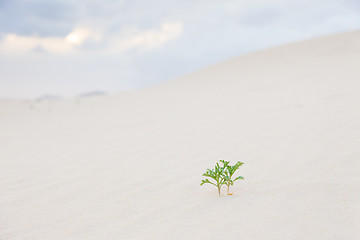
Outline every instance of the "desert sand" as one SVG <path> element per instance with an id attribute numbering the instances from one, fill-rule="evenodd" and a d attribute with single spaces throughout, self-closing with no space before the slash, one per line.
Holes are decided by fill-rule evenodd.
<path id="1" fill-rule="evenodd" d="M 285 45 L 237 57 L 166 83 L 141 90 L 113 95 L 74 99 L 48 100 L 0 101 L 0 240 L 129 239 L 172 239 L 321 240 L 360 240 L 360 31 L 314 39 Z M 220 198 L 212 185 L 200 186 L 203 172 L 221 159 L 245 162 L 236 173 L 246 178 L 232 186 L 233 195 L 228 197 L 224 186 Z"/>

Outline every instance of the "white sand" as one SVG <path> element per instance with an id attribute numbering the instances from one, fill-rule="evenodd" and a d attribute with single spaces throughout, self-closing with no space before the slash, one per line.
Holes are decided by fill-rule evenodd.
<path id="1" fill-rule="evenodd" d="M 75 100 L 0 102 L 0 239 L 37 240 L 62 239 L 181 239 L 312 240 L 356 240 L 360 239 L 360 32 L 352 32 L 283 46 L 232 59 L 168 83 L 132 93 Z M 216 189 L 211 185 L 200 187 L 201 174 L 219 159 L 246 162 L 237 173 L 247 178 L 233 186 L 234 196 L 226 196 L 226 187 L 218 198 Z"/>

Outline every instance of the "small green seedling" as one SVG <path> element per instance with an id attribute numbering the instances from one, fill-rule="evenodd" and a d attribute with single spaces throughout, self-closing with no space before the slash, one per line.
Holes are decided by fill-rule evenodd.
<path id="1" fill-rule="evenodd" d="M 224 166 L 220 166 L 217 162 L 214 169 L 207 169 L 207 170 L 203 175 L 203 176 L 211 178 L 216 181 L 215 182 L 215 183 L 210 181 L 209 179 L 202 180 L 201 184 L 200 185 L 207 183 L 211 184 L 217 187 L 219 195 L 220 197 L 220 192 L 222 185 L 227 185 L 227 192 L 228 196 L 233 194 L 229 192 L 230 185 L 233 185 L 235 181 L 239 180 L 243 180 L 245 179 L 241 176 L 240 176 L 234 179 L 232 179 L 232 177 L 237 169 L 242 165 L 245 164 L 239 161 L 233 166 L 229 165 L 230 161 L 220 160 L 220 161 L 223 165 Z"/>
<path id="2" fill-rule="evenodd" d="M 233 194 L 229 192 L 230 185 L 233 185 L 235 181 L 240 180 L 240 179 L 243 180 L 245 179 L 241 176 L 238 177 L 234 179 L 232 179 L 232 177 L 235 172 L 240 166 L 245 164 L 239 161 L 233 166 L 229 165 L 230 161 L 221 160 L 219 161 L 223 163 L 223 167 L 225 170 L 223 176 L 225 180 L 225 185 L 227 185 L 227 193 L 228 195 L 232 195 Z"/>
<path id="3" fill-rule="evenodd" d="M 225 184 L 224 171 L 225 170 L 224 167 L 220 167 L 218 162 L 217 164 L 216 162 L 215 169 L 207 169 L 207 170 L 203 175 L 203 176 L 211 178 L 216 181 L 215 182 L 215 183 L 212 182 L 208 179 L 202 180 L 201 184 L 200 185 L 207 183 L 211 184 L 217 187 L 219 195 L 220 197 L 220 192 L 221 186 Z"/>

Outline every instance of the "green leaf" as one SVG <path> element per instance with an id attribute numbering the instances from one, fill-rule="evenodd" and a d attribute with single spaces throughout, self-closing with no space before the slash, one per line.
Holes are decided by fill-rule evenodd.
<path id="1" fill-rule="evenodd" d="M 200 185 L 200 186 L 206 183 L 208 183 L 216 186 L 217 185 L 211 182 L 207 179 L 204 180 L 203 179 Z"/>
<path id="2" fill-rule="evenodd" d="M 245 179 L 241 176 L 240 176 L 236 178 L 235 177 L 234 181 L 239 180 L 243 180 Z"/>

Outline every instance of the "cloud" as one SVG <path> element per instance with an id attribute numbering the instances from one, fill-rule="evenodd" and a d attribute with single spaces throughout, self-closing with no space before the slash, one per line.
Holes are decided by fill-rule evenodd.
<path id="1" fill-rule="evenodd" d="M 44 52 L 55 54 L 68 54 L 73 53 L 78 49 L 76 48 L 80 46 L 86 41 L 92 40 L 93 41 L 100 41 L 101 35 L 89 29 L 83 28 L 76 28 L 70 33 L 65 37 L 41 37 L 36 35 L 30 36 L 23 36 L 15 34 L 6 34 L 0 42 L 0 52 L 10 54 L 18 54 L 37 51 L 36 50 L 40 49 Z"/>
<path id="2" fill-rule="evenodd" d="M 84 42 L 90 39 L 91 40 L 95 42 L 97 42 L 101 41 L 101 34 L 97 33 L 86 28 L 77 28 L 75 29 L 65 37 L 65 41 L 71 45 L 77 46 L 81 46 Z"/>
<path id="3" fill-rule="evenodd" d="M 108 36 L 108 39 L 103 39 L 100 33 L 88 28 L 76 28 L 64 37 L 40 37 L 35 35 L 33 36 L 21 36 L 14 34 L 6 34 L 0 43 L 0 52 L 10 54 L 26 53 L 40 48 L 47 53 L 58 54 L 68 54 L 81 51 L 87 51 L 88 49 L 80 48 L 86 43 L 98 44 L 103 48 L 99 50 L 99 52 L 110 53 L 121 53 L 134 50 L 145 51 L 149 51 L 179 37 L 183 30 L 183 24 L 180 22 L 172 22 L 162 24 L 160 29 L 155 29 L 139 30 L 135 28 L 129 28 L 118 36 Z"/>
<path id="4" fill-rule="evenodd" d="M 180 22 L 173 22 L 167 23 L 162 24 L 160 29 L 154 30 L 142 30 L 144 31 L 134 30 L 126 31 L 119 37 L 115 37 L 112 41 L 112 45 L 110 46 L 110 50 L 120 52 L 130 51 L 135 49 L 148 51 L 153 49 L 159 47 L 164 44 L 179 37 L 183 30 L 183 24 Z"/>
<path id="5" fill-rule="evenodd" d="M 0 44 L 0 49 L 1 53 L 16 54 L 29 52 L 37 48 L 42 48 L 44 51 L 52 53 L 68 53 L 72 51 L 73 47 L 61 38 L 55 37 L 48 37 L 44 38 L 36 36 L 19 36 L 15 34 L 8 34 L 7 33 Z"/>
<path id="6" fill-rule="evenodd" d="M 81 7 L 69 1 L 59 0 L 45 1 L 47 0 L 2 0 L 2 4 L 0 0 L 0 33 L 6 34 L 10 33 L 25 36 L 30 36 L 37 35 L 43 37 L 57 37 L 62 36 L 74 28 L 75 24 L 84 17 L 81 10 Z"/>
<path id="7" fill-rule="evenodd" d="M 33 48 L 31 52 L 34 53 L 42 54 L 47 52 L 46 51 L 42 46 L 38 46 L 34 48 Z"/>

